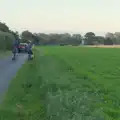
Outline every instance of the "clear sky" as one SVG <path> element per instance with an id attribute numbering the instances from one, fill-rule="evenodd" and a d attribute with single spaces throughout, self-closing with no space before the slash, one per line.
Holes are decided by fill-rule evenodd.
<path id="1" fill-rule="evenodd" d="M 20 33 L 23 29 L 24 30 L 28 29 L 33 32 L 48 32 L 46 33 L 53 32 L 62 32 L 81 33 L 91 31 L 101 34 L 105 32 L 116 32 L 120 31 L 120 0 L 0 0 L 0 20 L 3 22 L 7 23 L 8 26 L 14 30 L 18 30 Z"/>

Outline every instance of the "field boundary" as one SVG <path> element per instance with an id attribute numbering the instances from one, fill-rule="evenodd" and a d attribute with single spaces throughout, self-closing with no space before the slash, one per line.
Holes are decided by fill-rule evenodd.
<path id="1" fill-rule="evenodd" d="M 120 48 L 120 45 L 87 45 L 89 46 L 85 46 L 87 47 L 100 48 Z"/>

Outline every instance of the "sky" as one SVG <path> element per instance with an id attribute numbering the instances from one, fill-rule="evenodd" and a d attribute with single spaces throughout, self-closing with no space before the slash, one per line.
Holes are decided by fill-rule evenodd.
<path id="1" fill-rule="evenodd" d="M 92 31 L 96 33 L 98 35 L 102 35 L 107 32 L 119 32 L 120 30 L 120 0 L 0 0 L 0 21 L 5 22 L 12 30 L 16 30 L 20 32 L 24 30 L 30 30 L 28 31 L 39 33 L 37 32 L 54 33 L 63 33 L 67 32 L 72 33 L 79 33 L 83 34 L 83 33 Z"/>

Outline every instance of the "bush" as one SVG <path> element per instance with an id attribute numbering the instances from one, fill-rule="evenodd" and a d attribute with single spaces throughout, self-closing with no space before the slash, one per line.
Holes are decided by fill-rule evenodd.
<path id="1" fill-rule="evenodd" d="M 7 32 L 1 32 L 0 30 L 0 50 L 11 50 L 12 49 L 12 45 L 14 39 L 15 41 L 15 37 L 11 34 Z"/>

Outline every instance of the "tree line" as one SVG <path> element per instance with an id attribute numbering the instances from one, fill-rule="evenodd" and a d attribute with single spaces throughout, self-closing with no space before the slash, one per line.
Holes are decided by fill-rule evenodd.
<path id="1" fill-rule="evenodd" d="M 104 36 L 106 37 L 100 36 L 96 36 L 94 32 L 90 32 L 86 33 L 83 37 L 81 34 L 71 34 L 67 33 L 61 34 L 53 33 L 49 34 L 41 33 L 33 33 L 28 30 L 24 31 L 20 34 L 16 31 L 12 31 L 5 23 L 0 22 L 0 49 L 11 49 L 12 45 L 12 43 L 14 40 L 18 40 L 20 42 L 28 42 L 28 40 L 31 40 L 34 44 L 39 45 L 62 45 L 60 46 L 67 45 L 99 45 L 120 45 L 120 32 L 112 33 L 108 33 Z"/>
<path id="2" fill-rule="evenodd" d="M 120 45 L 120 32 L 111 33 L 107 33 L 105 36 L 106 37 L 100 36 L 96 36 L 95 33 L 91 32 L 86 33 L 83 37 L 81 34 L 72 34 L 72 35 L 68 33 L 60 34 L 50 33 L 52 34 L 38 33 L 32 33 L 28 31 L 23 31 L 21 35 L 21 42 L 27 42 L 28 39 L 33 41 L 34 43 L 40 45 L 38 44 L 43 45 Z"/>

